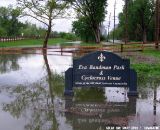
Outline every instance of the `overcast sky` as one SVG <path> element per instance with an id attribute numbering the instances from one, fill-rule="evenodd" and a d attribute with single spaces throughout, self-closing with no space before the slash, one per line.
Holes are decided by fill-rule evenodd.
<path id="1" fill-rule="evenodd" d="M 53 28 L 53 31 L 63 31 L 70 32 L 72 28 L 71 24 L 73 23 L 71 22 L 75 20 L 73 19 L 62 19 L 60 20 L 61 19 L 57 20 L 54 22 L 55 24 Z M 111 12 L 111 29 L 113 26 L 113 20 L 114 16 L 113 18 L 114 13 L 112 12 L 114 12 L 114 8 L 115 0 L 108 0 L 108 8 L 107 6 L 108 13 L 104 23 L 105 26 L 107 27 L 109 19 L 109 15 Z M 123 0 L 116 0 L 116 16 L 118 16 L 118 15 L 122 10 L 124 4 Z M 16 0 L 0 0 L 0 6 L 9 6 L 7 5 L 11 4 L 15 6 L 16 2 Z M 34 23 L 35 23 L 35 20 L 29 19 L 27 20 Z M 116 24 L 118 24 L 118 20 L 116 17 Z M 25 18 L 24 20 L 26 20 Z"/>

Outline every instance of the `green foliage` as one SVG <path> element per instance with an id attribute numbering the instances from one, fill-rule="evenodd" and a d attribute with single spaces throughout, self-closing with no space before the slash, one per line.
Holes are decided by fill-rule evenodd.
<path id="1" fill-rule="evenodd" d="M 65 39 L 74 41 L 77 40 L 77 39 L 76 35 L 72 33 L 60 32 L 59 35 L 59 37 Z"/>
<path id="2" fill-rule="evenodd" d="M 64 16 L 65 12 L 68 7 L 67 5 L 68 5 L 66 1 L 62 0 L 45 0 L 47 1 L 39 0 L 17 0 L 17 1 L 19 8 L 21 8 L 22 11 L 24 16 L 28 16 L 33 18 L 38 21 L 44 24 L 47 28 L 46 34 L 44 38 L 43 47 L 46 48 L 47 48 L 48 42 L 48 40 L 50 36 L 53 24 L 53 20 L 60 17 Z"/>
<path id="3" fill-rule="evenodd" d="M 109 37 L 111 40 L 113 37 L 113 32 L 114 34 L 115 39 L 120 40 L 122 39 L 124 32 L 123 27 L 119 26 L 121 27 L 118 27 L 114 30 L 116 31 L 111 31 Z"/>
<path id="4" fill-rule="evenodd" d="M 40 28 L 42 27 L 37 27 L 36 24 L 32 24 L 27 22 L 25 23 L 25 27 L 21 28 L 20 32 L 22 32 L 20 33 L 24 35 L 22 36 L 35 37 L 44 37 L 46 32 L 46 29 Z"/>
<path id="5" fill-rule="evenodd" d="M 90 0 L 88 4 L 87 0 L 86 1 L 86 6 L 85 4 L 84 12 L 88 13 L 89 14 L 88 17 L 90 20 L 90 21 L 94 20 L 93 21 L 99 24 L 101 24 L 102 20 L 103 22 L 105 17 L 106 12 L 107 0 L 97 0 L 99 1 L 95 0 Z"/>
<path id="6" fill-rule="evenodd" d="M 67 33 L 65 37 L 64 38 L 64 39 L 71 40 L 76 40 L 78 38 L 74 35 L 76 34 Z"/>
<path id="7" fill-rule="evenodd" d="M 73 25 L 73 29 L 82 39 L 86 41 L 89 40 L 83 35 L 88 35 L 90 40 L 94 35 L 94 39 L 96 43 L 100 43 L 100 29 L 101 25 L 105 18 L 107 4 L 107 0 L 88 0 L 81 1 L 77 0 L 69 0 L 76 11 L 77 12 L 78 20 L 79 21 L 74 22 Z M 85 32 L 85 34 L 82 33 Z M 81 28 L 82 27 L 84 28 Z M 89 34 L 86 34 L 87 33 Z"/>
<path id="8" fill-rule="evenodd" d="M 58 32 L 57 31 L 53 31 L 52 34 L 55 38 L 59 38 L 60 37 Z"/>
<path id="9" fill-rule="evenodd" d="M 150 56 L 156 56 L 154 57 L 160 58 L 160 51 L 158 50 L 145 50 L 143 53 L 146 55 L 150 55 L 148 56 L 152 55 Z"/>
<path id="10" fill-rule="evenodd" d="M 130 0 L 128 4 L 128 35 L 130 40 L 135 41 L 145 40 L 145 35 L 147 36 L 147 40 L 152 40 L 154 39 L 153 34 L 154 36 L 154 16 L 153 18 L 154 12 L 154 0 Z M 116 37 L 123 39 L 125 36 L 125 8 L 124 6 L 123 12 L 119 14 L 119 24 L 117 30 L 116 28 L 116 33 L 119 35 Z"/>
<path id="11" fill-rule="evenodd" d="M 45 29 L 38 27 L 34 24 L 29 23 L 27 22 L 24 24 L 20 22 L 19 21 L 18 19 L 21 13 L 19 9 L 20 8 L 13 9 L 10 5 L 9 7 L 5 8 L 7 7 L 0 7 L 0 36 L 21 36 L 23 33 L 23 36 L 39 36 L 44 37 L 46 32 L 46 29 Z"/>
<path id="12" fill-rule="evenodd" d="M 20 28 L 24 26 L 21 22 L 18 21 L 18 17 L 20 16 L 20 10 L 18 8 L 14 9 L 12 9 L 14 8 L 10 6 L 8 7 L 0 7 L 0 36 L 15 36 L 20 35 Z"/>
<path id="13" fill-rule="evenodd" d="M 89 23 L 87 18 L 85 17 L 80 17 L 78 20 L 73 22 L 72 25 L 73 26 L 72 30 L 77 36 L 81 38 L 81 40 L 86 41 L 84 42 L 94 41 L 94 35 Z"/>
<path id="14" fill-rule="evenodd" d="M 7 36 L 7 32 L 6 31 L 3 27 L 0 27 L 0 36 Z"/>
<path id="15" fill-rule="evenodd" d="M 155 86 L 159 86 L 160 82 L 160 64 L 151 64 L 153 65 L 149 64 L 142 63 L 140 64 L 133 64 L 132 67 L 136 70 L 138 77 L 138 86 L 141 87 L 147 87 L 149 84 L 149 87 Z"/>
<path id="16" fill-rule="evenodd" d="M 134 64 L 131 66 L 135 69 L 138 74 L 139 75 L 143 75 L 141 74 L 146 75 L 150 77 L 160 77 L 160 64 L 146 64 L 143 63 L 139 64 Z"/>

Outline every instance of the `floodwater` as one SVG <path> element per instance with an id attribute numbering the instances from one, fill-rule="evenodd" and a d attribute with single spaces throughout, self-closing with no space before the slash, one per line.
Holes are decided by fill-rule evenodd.
<path id="1" fill-rule="evenodd" d="M 124 128 L 128 126 L 126 129 L 145 129 L 149 128 L 160 129 L 160 80 L 153 77 L 139 77 L 138 87 L 139 95 L 138 97 L 127 97 L 127 88 L 97 88 L 79 89 L 75 89 L 75 93 L 74 97 L 64 97 L 63 93 L 64 91 L 64 73 L 68 68 L 72 66 L 72 58 L 80 54 L 67 53 L 68 50 L 64 52 L 58 52 L 59 49 L 49 49 L 47 55 L 39 51 L 32 51 L 27 53 L 17 54 L 1 54 L 0 57 L 0 130 L 104 130 L 111 129 L 114 125 L 114 129 L 119 127 Z"/>

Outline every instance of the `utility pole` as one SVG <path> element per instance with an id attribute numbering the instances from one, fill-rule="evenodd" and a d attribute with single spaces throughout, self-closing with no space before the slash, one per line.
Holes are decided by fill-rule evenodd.
<path id="1" fill-rule="evenodd" d="M 109 43 L 109 37 L 110 31 L 109 33 L 110 29 L 111 17 L 111 12 L 109 16 L 109 17 L 108 30 L 108 36 L 107 40 Z"/>
<path id="2" fill-rule="evenodd" d="M 155 48 L 158 49 L 159 47 L 159 36 L 160 32 L 159 28 L 160 30 L 160 24 L 159 26 L 160 22 L 159 24 L 160 20 L 160 15 L 159 17 L 160 13 L 160 4 L 159 0 L 156 0 L 156 5 L 155 18 Z"/>
<path id="3" fill-rule="evenodd" d="M 113 37 L 113 43 L 114 45 L 115 35 L 115 17 L 116 5 L 116 0 L 115 0 L 114 9 L 114 24 Z"/>
<path id="4" fill-rule="evenodd" d="M 125 0 L 125 44 L 127 44 L 128 40 L 128 0 Z"/>

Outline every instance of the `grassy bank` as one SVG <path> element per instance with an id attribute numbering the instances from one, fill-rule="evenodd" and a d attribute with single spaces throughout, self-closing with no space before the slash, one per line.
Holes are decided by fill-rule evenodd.
<path id="1" fill-rule="evenodd" d="M 24 40 L 15 41 L 5 42 L 0 42 L 0 47 L 11 47 L 26 46 L 42 46 L 43 44 L 43 39 L 28 39 Z M 63 44 L 65 43 L 68 44 L 65 42 L 70 42 L 70 41 L 65 39 L 59 38 L 55 38 L 53 39 L 49 39 L 48 44 L 49 45 Z"/>
<path id="2" fill-rule="evenodd" d="M 4 42 L 0 42 L 0 47 L 19 47 L 23 46 L 21 47 L 25 46 L 27 47 L 28 46 L 43 46 L 43 40 L 45 39 L 28 39 L 24 40 L 14 41 Z M 74 41 L 69 40 L 61 38 L 51 38 L 53 39 L 49 39 L 48 44 L 49 45 L 55 45 L 59 44 L 57 45 L 68 46 L 72 46 Z M 93 46 L 98 47 L 102 46 L 101 44 L 97 44 L 93 42 L 90 42 L 88 43 L 83 42 L 79 45 L 84 46 Z"/>
<path id="3" fill-rule="evenodd" d="M 157 77 L 157 76 L 160 77 L 160 51 L 159 50 L 146 50 L 140 53 L 142 55 L 142 57 L 147 57 L 148 59 L 146 59 L 146 60 L 148 60 L 148 61 L 145 61 L 145 58 L 144 58 L 144 61 L 140 63 L 135 64 L 133 63 L 132 67 L 137 71 L 138 74 L 144 74 L 144 75 L 148 75 L 148 76 L 156 76 Z M 149 62 L 149 59 L 152 61 L 152 60 L 154 61 L 157 61 L 157 62 Z M 137 60 L 140 60 L 140 59 L 137 59 Z M 154 58 L 155 60 L 153 60 Z M 145 55 L 143 56 L 143 55 Z"/>
<path id="4" fill-rule="evenodd" d="M 139 75 L 148 75 L 149 77 L 153 76 L 156 77 L 154 76 L 159 77 L 160 77 L 160 64 L 148 64 L 142 63 L 140 64 L 132 64 L 132 68 L 134 68 L 138 74 Z"/>
<path id="5" fill-rule="evenodd" d="M 146 64 L 142 63 L 140 64 L 133 64 L 132 67 L 133 68 L 136 70 L 138 79 L 138 87 L 141 88 L 145 88 L 147 87 L 152 88 L 159 87 L 160 83 L 160 64 Z"/>
<path id="6" fill-rule="evenodd" d="M 142 53 L 149 56 L 153 56 L 159 58 L 160 58 L 160 50 L 146 50 Z"/>
<path id="7" fill-rule="evenodd" d="M 142 58 L 137 58 L 136 60 L 141 63 L 134 63 L 132 64 L 132 68 L 134 68 L 136 70 L 138 78 L 138 84 L 143 87 L 152 86 L 156 86 L 157 88 L 160 84 L 160 51 L 158 50 L 146 50 L 140 53 L 141 57 L 144 57 L 141 59 Z M 142 60 L 143 58 L 143 62 Z"/>

